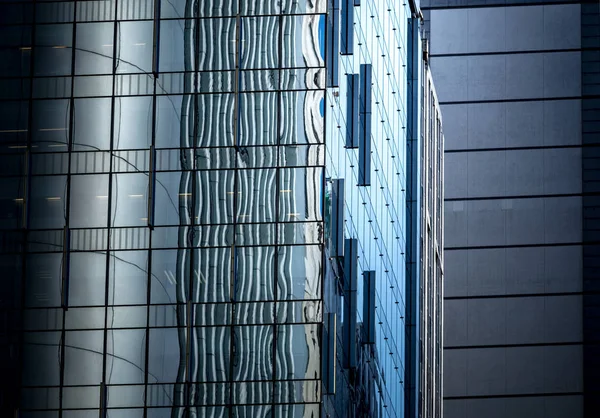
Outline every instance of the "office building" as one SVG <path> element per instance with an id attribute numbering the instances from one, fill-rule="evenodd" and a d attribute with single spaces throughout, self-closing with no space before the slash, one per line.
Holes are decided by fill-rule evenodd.
<path id="1" fill-rule="evenodd" d="M 484 417 L 598 417 L 597 243 L 595 222 L 597 205 L 598 77 L 599 14 L 597 2 L 551 1 L 478 1 L 428 0 L 422 2 L 430 44 L 430 60 L 445 123 L 445 220 L 444 411 L 446 418 Z"/>
<path id="2" fill-rule="evenodd" d="M 2 415 L 37 418 L 60 417 L 285 417 L 350 416 L 417 417 L 422 404 L 438 410 L 440 355 L 434 353 L 441 323 L 437 289 L 441 280 L 441 143 L 440 118 L 422 52 L 418 6 L 413 3 L 391 8 L 383 1 L 191 1 L 113 0 L 0 3 L 1 267 Z"/>

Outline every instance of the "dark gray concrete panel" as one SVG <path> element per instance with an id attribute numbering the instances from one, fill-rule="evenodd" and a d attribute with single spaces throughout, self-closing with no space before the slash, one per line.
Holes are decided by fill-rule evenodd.
<path id="1" fill-rule="evenodd" d="M 560 246 L 520 248 L 503 248 L 447 251 L 445 255 L 445 273 L 444 292 L 446 297 L 492 296 L 528 294 L 563 293 L 581 292 L 582 258 L 582 246 Z M 451 312 L 445 318 L 450 318 Z"/>
<path id="2" fill-rule="evenodd" d="M 582 295 L 554 295 L 552 296 L 543 296 L 495 298 L 450 299 L 445 301 L 444 343 L 446 348 L 456 347 L 494 345 L 574 343 L 582 341 L 582 327 L 573 324 L 582 324 Z"/>
<path id="3" fill-rule="evenodd" d="M 442 110 L 444 117 L 444 130 L 446 137 L 446 151 L 469 149 L 539 147 L 574 145 L 581 145 L 581 120 L 582 114 L 581 99 L 563 100 L 461 104 L 442 105 Z M 587 111 L 591 115 L 595 114 L 593 108 Z"/>
<path id="4" fill-rule="evenodd" d="M 581 229 L 581 197 L 558 197 L 519 199 L 480 200 L 472 201 L 450 201 L 445 203 L 445 236 L 446 248 L 494 246 L 574 243 L 580 243 L 582 238 Z"/>
<path id="5" fill-rule="evenodd" d="M 548 52 L 536 54 L 478 55 L 465 57 L 457 56 L 432 57 L 431 62 L 432 71 L 437 82 L 438 97 L 441 103 L 471 101 L 515 100 L 571 97 L 579 97 L 581 93 L 581 52 Z"/>
<path id="6" fill-rule="evenodd" d="M 544 5 L 517 7 L 490 7 L 463 9 L 430 10 L 431 54 L 471 54 L 476 53 L 534 51 L 580 48 L 580 6 L 576 4 L 562 4 L 558 5 Z"/>
<path id="7" fill-rule="evenodd" d="M 445 350 L 444 391 L 445 398 L 465 396 L 471 397 L 526 394 L 577 393 L 583 391 L 582 378 L 582 369 L 573 365 L 582 363 L 582 344 L 572 345 L 506 347 L 488 348 L 452 349 Z"/>
<path id="8" fill-rule="evenodd" d="M 479 418 L 483 417 L 490 418 L 494 417 L 503 418 L 507 417 L 516 418 L 555 418 L 576 417 L 583 416 L 583 396 L 579 395 L 569 395 L 567 396 L 546 396 L 507 398 L 461 399 L 445 401 L 444 410 L 445 418 Z"/>

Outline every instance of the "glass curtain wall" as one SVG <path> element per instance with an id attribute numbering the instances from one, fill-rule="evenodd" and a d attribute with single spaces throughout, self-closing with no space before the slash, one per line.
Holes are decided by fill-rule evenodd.
<path id="1" fill-rule="evenodd" d="M 321 398 L 320 354 L 322 314 L 324 138 L 324 108 L 325 86 L 323 17 L 326 1 L 201 0 L 110 0 L 0 3 L 0 154 L 3 291 L 0 295 L 8 350 L 3 360 L 7 365 L 5 409 L 18 408 L 21 417 L 211 417 L 318 417 Z"/>

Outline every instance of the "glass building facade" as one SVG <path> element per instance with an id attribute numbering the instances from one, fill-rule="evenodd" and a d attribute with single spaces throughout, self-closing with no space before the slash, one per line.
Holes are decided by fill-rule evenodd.
<path id="1" fill-rule="evenodd" d="M 418 5 L 375 0 L 169 0 L 0 2 L 0 226 L 2 387 L 0 405 L 2 416 L 41 418 L 118 417 L 217 417 L 418 416 L 419 376 L 421 183 L 420 156 L 422 62 Z"/>

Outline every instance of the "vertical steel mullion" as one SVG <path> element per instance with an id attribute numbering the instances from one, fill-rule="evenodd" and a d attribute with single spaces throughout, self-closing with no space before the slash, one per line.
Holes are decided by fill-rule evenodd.
<path id="1" fill-rule="evenodd" d="M 147 213 L 147 223 L 148 227 L 151 231 L 154 229 L 155 221 L 155 212 L 156 204 L 155 200 L 156 178 L 156 152 L 154 144 L 154 140 L 153 143 L 150 147 L 149 152 L 149 161 L 148 184 Z"/>
<path id="2" fill-rule="evenodd" d="M 144 370 L 144 405 L 143 418 L 147 418 L 148 414 L 148 396 L 150 340 L 150 311 L 152 288 L 152 259 L 153 253 L 152 249 L 153 241 L 153 228 L 149 228 L 147 272 L 146 317 L 145 361 Z M 158 66 L 160 18 L 160 9 L 161 1 L 155 0 L 154 7 L 154 33 L 153 40 L 154 44 L 153 55 L 153 86 L 152 109 L 151 146 L 151 153 L 155 150 L 156 142 L 157 95 L 156 97 L 158 74 L 159 70 Z M 155 225 L 154 210 L 152 213 L 152 225 Z M 154 160 L 155 168 L 153 171 L 156 172 L 156 153 Z M 136 167 L 138 157 L 140 153 L 135 153 L 136 157 Z M 155 197 L 155 193 L 153 193 L 153 202 Z M 150 221 L 150 213 L 148 213 L 148 218 Z M 149 166 L 149 171 L 153 168 Z"/>
<path id="3" fill-rule="evenodd" d="M 275 237 L 274 267 L 273 270 L 273 296 L 274 300 L 273 307 L 273 334 L 272 357 L 272 390 L 271 401 L 274 412 L 276 407 L 277 371 L 277 361 L 278 319 L 278 303 L 279 299 L 278 290 L 278 279 L 279 253 L 282 247 L 279 241 L 280 211 L 279 203 L 280 197 L 280 191 L 281 171 L 280 167 L 281 141 L 279 135 L 281 127 L 281 114 L 276 114 L 276 130 L 277 134 L 276 153 L 275 194 L 275 215 L 274 219 Z M 283 40 L 284 15 L 280 14 L 278 23 L 277 58 L 278 75 L 279 83 L 277 93 L 277 101 L 276 108 L 278 113 L 281 112 L 282 88 L 282 78 Z"/>
<path id="4" fill-rule="evenodd" d="M 156 80 L 159 76 L 159 65 L 160 43 L 160 23 L 161 5 L 161 1 L 155 0 L 154 3 L 154 25 L 153 48 L 152 69 L 154 77 L 154 88 L 156 88 Z"/>
<path id="5" fill-rule="evenodd" d="M 105 291 L 103 345 L 103 351 L 101 389 L 100 418 L 106 418 L 106 410 L 108 403 L 108 390 L 107 385 L 111 383 L 107 381 L 106 368 L 107 364 L 108 330 L 108 319 L 110 284 L 111 244 L 112 199 L 112 193 L 114 162 L 114 138 L 116 79 L 117 59 L 121 45 L 118 44 L 119 26 L 117 15 L 119 0 L 115 0 L 114 8 L 115 12 L 113 30 L 113 51 L 112 82 L 110 136 L 109 154 L 110 156 L 109 165 L 109 169 L 107 217 L 107 238 L 105 270 Z"/>
<path id="6" fill-rule="evenodd" d="M 69 273 L 70 229 L 71 175 L 71 170 L 73 146 L 74 116 L 74 96 L 75 74 L 76 47 L 77 43 L 76 33 L 77 23 L 77 10 L 78 2 L 75 0 L 73 11 L 73 23 L 71 45 L 71 83 L 69 103 L 68 137 L 67 150 L 68 154 L 67 163 L 67 171 L 64 216 L 65 220 L 63 238 L 63 253 L 61 275 L 61 303 L 63 310 L 62 320 L 59 379 L 60 380 L 59 397 L 59 412 L 58 417 L 62 418 L 63 412 L 64 381 L 66 353 L 66 310 L 68 309 Z"/>
<path id="7" fill-rule="evenodd" d="M 192 348 L 197 342 L 192 340 L 194 336 L 194 315 L 195 311 L 194 300 L 195 266 L 196 260 L 195 253 L 198 234 L 195 218 L 197 203 L 196 205 L 197 196 L 196 191 L 198 187 L 197 170 L 197 143 L 199 135 L 199 122 L 200 118 L 199 109 L 199 80 L 198 69 L 200 38 L 200 21 L 197 10 L 198 5 L 194 7 L 195 17 L 193 40 L 194 44 L 193 65 L 191 69 L 193 72 L 193 117 L 194 122 L 192 134 L 191 190 L 185 192 L 192 194 L 185 197 L 186 205 L 186 209 L 190 215 L 190 224 L 191 232 L 188 236 L 190 240 L 188 244 L 190 248 L 189 267 L 189 279 L 187 307 L 186 311 L 187 321 L 186 372 L 187 381 L 185 385 L 185 389 L 186 409 L 189 415 L 193 415 L 189 409 L 195 408 L 195 401 L 191 395 L 197 392 L 191 388 L 196 389 L 191 373 L 192 371 L 192 363 L 195 359 L 191 357 Z M 191 208 L 187 207 L 190 204 Z"/>
<path id="8" fill-rule="evenodd" d="M 29 230 L 29 220 L 31 188 L 31 160 L 33 117 L 33 95 L 35 67 L 36 37 L 36 8 L 37 2 L 34 1 L 32 5 L 33 21 L 31 32 L 30 69 L 28 76 L 29 87 L 28 108 L 28 115 L 26 139 L 27 145 L 26 166 L 24 170 L 24 179 L 23 210 L 21 253 L 21 258 L 20 297 L 18 309 L 20 314 L 19 322 L 20 326 L 17 333 L 17 349 L 18 355 L 17 362 L 18 364 L 16 376 L 17 388 L 21 388 L 22 376 L 22 371 L 24 363 L 23 359 L 24 333 L 21 331 L 25 329 L 24 313 L 26 297 L 28 240 Z M 20 417 L 19 406 L 19 401 L 20 397 L 15 396 L 15 407 L 14 414 L 15 418 Z"/>
<path id="9" fill-rule="evenodd" d="M 237 266 L 236 232 L 237 228 L 238 180 L 239 173 L 237 165 L 239 145 L 238 139 L 240 132 L 241 99 L 240 94 L 242 54 L 242 20 L 240 11 L 242 0 L 238 0 L 236 14 L 236 40 L 235 63 L 234 98 L 234 133 L 233 137 L 234 145 L 234 168 L 233 175 L 234 177 L 232 219 L 233 234 L 231 250 L 230 289 L 230 301 L 231 305 L 230 314 L 230 339 L 229 356 L 230 360 L 228 382 L 229 380 L 229 400 L 228 398 L 229 409 L 228 414 L 229 418 L 233 418 L 233 398 L 234 384 L 233 379 L 234 371 L 233 367 L 235 354 L 235 319 L 236 315 L 235 294 L 235 277 L 237 273 L 236 264 Z"/>

